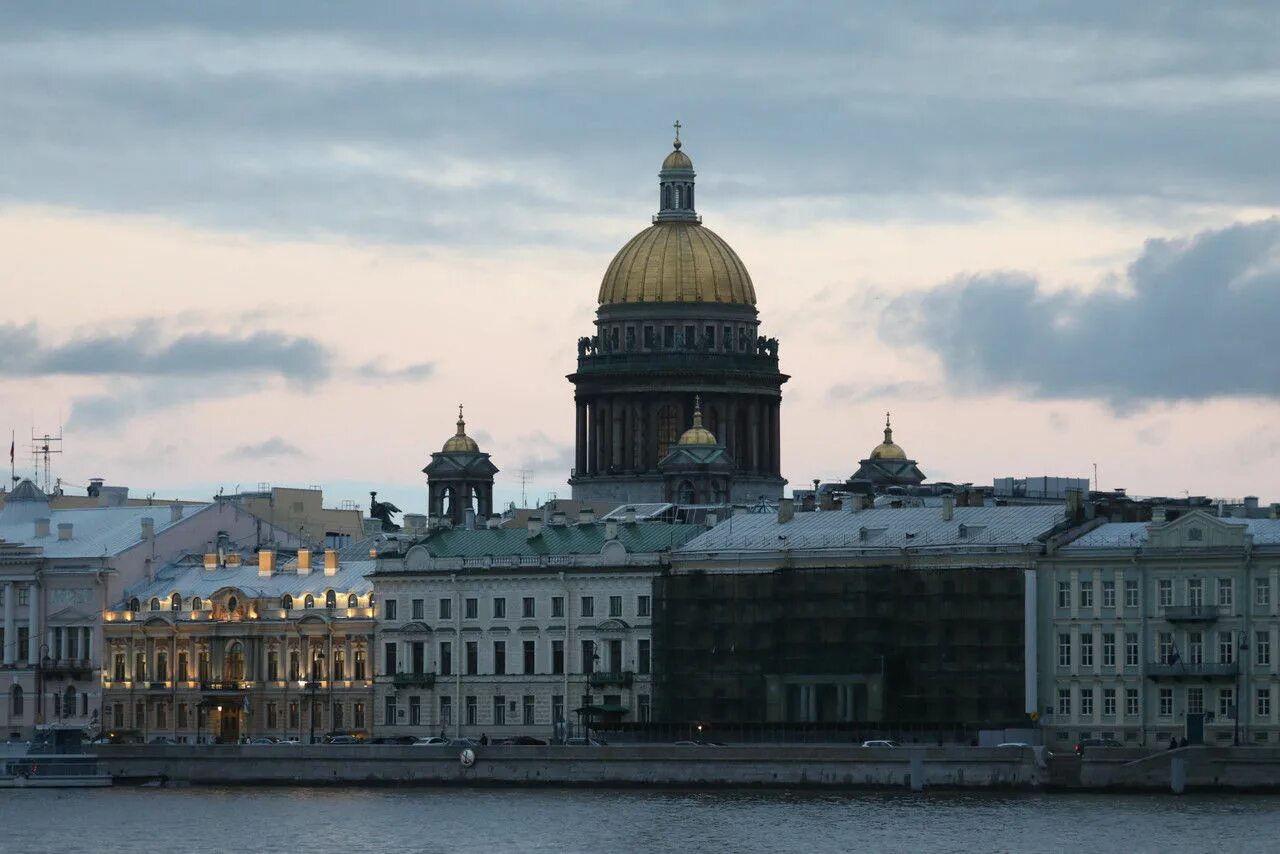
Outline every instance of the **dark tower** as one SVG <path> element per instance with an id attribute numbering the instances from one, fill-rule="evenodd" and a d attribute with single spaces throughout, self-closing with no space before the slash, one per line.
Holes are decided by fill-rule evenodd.
<path id="1" fill-rule="evenodd" d="M 431 461 L 422 471 L 428 476 L 428 516 L 449 521 L 456 527 L 464 523 L 467 509 L 473 509 L 479 519 L 487 518 L 493 514 L 493 482 L 497 469 L 490 460 L 490 454 L 481 452 L 475 440 L 466 435 L 461 404 L 455 433 L 444 445 L 442 451 L 433 453 Z"/>
<path id="2" fill-rule="evenodd" d="M 567 377 L 576 387 L 576 461 L 569 481 L 575 499 L 656 502 L 665 500 L 667 489 L 659 466 L 693 418 L 695 395 L 702 394 L 702 421 L 733 465 L 729 501 L 750 501 L 781 496 L 780 433 L 781 385 L 788 379 L 778 368 L 778 342 L 760 336 L 754 287 L 745 266 L 728 244 L 703 224 L 694 206 L 695 173 L 690 158 L 682 150 L 678 135 L 660 170 L 660 209 L 651 226 L 632 238 L 614 257 L 600 285 L 595 335 L 579 338 L 577 371 Z"/>

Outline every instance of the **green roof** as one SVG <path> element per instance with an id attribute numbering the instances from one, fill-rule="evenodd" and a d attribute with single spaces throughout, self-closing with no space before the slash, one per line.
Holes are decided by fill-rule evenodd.
<path id="1" fill-rule="evenodd" d="M 600 554 L 605 544 L 605 522 L 587 524 L 543 525 L 538 535 L 530 536 L 526 528 L 468 529 L 449 529 L 439 530 L 414 543 L 414 547 L 425 547 L 432 557 L 443 558 L 456 557 L 471 558 L 489 556 L 585 555 Z M 705 526 L 688 524 L 672 524 L 657 522 L 617 523 L 617 539 L 629 553 L 652 553 L 676 548 L 706 531 Z"/>

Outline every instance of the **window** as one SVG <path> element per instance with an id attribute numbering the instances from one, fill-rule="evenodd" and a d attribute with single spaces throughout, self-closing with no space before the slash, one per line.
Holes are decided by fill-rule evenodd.
<path id="1" fill-rule="evenodd" d="M 1139 588 L 1137 580 L 1130 579 L 1125 581 L 1125 607 L 1129 609 L 1136 609 L 1139 605 Z"/>
<path id="2" fill-rule="evenodd" d="M 637 696 L 637 719 L 642 722 L 649 722 L 651 719 L 651 703 L 649 694 L 641 694 Z"/>
<path id="3" fill-rule="evenodd" d="M 536 671 L 536 642 L 532 640 L 525 640 L 523 643 L 523 672 L 526 674 L 534 674 Z"/>
<path id="4" fill-rule="evenodd" d="M 301 678 L 300 673 L 300 660 L 298 651 L 293 650 L 289 652 L 289 680 L 298 680 Z M 201 679 L 205 678 L 203 672 L 206 666 L 203 652 L 200 657 Z"/>
<path id="5" fill-rule="evenodd" d="M 393 599 L 388 599 L 384 601 L 384 620 L 397 620 L 397 600 Z"/>
<path id="6" fill-rule="evenodd" d="M 1102 692 L 1102 712 L 1104 716 L 1115 716 L 1117 702 L 1116 689 L 1112 688 L 1104 688 Z"/>
<path id="7" fill-rule="evenodd" d="M 492 700 L 493 716 L 493 723 L 495 726 L 500 725 L 505 725 L 506 709 L 506 700 L 504 695 L 494 695 Z"/>
<path id="8" fill-rule="evenodd" d="M 524 695 L 522 698 L 522 723 L 526 726 L 532 726 L 535 721 L 535 697 L 532 695 Z"/>
<path id="9" fill-rule="evenodd" d="M 361 702 L 357 702 L 353 704 L 353 727 L 358 730 L 364 730 L 366 725 L 365 720 L 365 705 Z"/>
<path id="10" fill-rule="evenodd" d="M 1187 712 L 1190 714 L 1202 714 L 1204 711 L 1204 691 L 1203 687 L 1196 686 L 1188 687 L 1186 696 L 1187 704 Z"/>
<path id="11" fill-rule="evenodd" d="M 389 726 L 394 726 L 396 722 L 396 698 L 393 694 L 384 698 L 384 725 Z"/>
<path id="12" fill-rule="evenodd" d="M 1188 539 L 1192 541 L 1201 541 L 1203 538 L 1203 533 L 1201 528 L 1190 528 L 1188 531 Z"/>
<path id="13" fill-rule="evenodd" d="M 309 610 L 314 609 L 315 605 L 313 595 L 309 594 L 304 597 L 304 609 Z M 392 609 L 392 613 L 394 613 L 394 609 Z"/>
<path id="14" fill-rule="evenodd" d="M 1091 581 L 1081 581 L 1079 584 L 1079 603 L 1081 608 L 1093 608 L 1093 586 Z"/>
<path id="15" fill-rule="evenodd" d="M 476 725 L 478 716 L 477 709 L 477 698 L 473 695 L 469 695 L 465 697 L 465 723 L 468 725 Z"/>
<path id="16" fill-rule="evenodd" d="M 333 705 L 333 716 L 332 727 L 336 730 L 340 730 L 344 728 L 345 724 L 345 704 L 340 702 Z"/>
<path id="17" fill-rule="evenodd" d="M 336 592 L 332 590 L 327 590 L 325 593 L 325 608 L 331 610 L 335 609 L 337 606 L 337 599 Z"/>
<path id="18" fill-rule="evenodd" d="M 590 596 L 583 596 L 581 599 L 580 617 L 586 617 L 594 617 L 594 597 Z"/>
<path id="19" fill-rule="evenodd" d="M 1189 579 L 1187 583 L 1187 604 L 1192 607 L 1198 608 L 1203 606 L 1204 602 L 1204 587 L 1202 579 Z"/>
<path id="20" fill-rule="evenodd" d="M 1163 664 L 1170 664 L 1175 662 L 1174 656 L 1175 652 L 1173 637 L 1172 632 L 1160 632 L 1158 635 L 1158 644 L 1159 662 Z"/>
<path id="21" fill-rule="evenodd" d="M 1092 667 L 1094 658 L 1094 639 L 1092 633 L 1085 633 L 1080 636 L 1080 663 L 1082 667 Z"/>
<path id="22" fill-rule="evenodd" d="M 353 671 L 353 678 L 358 681 L 366 679 L 366 659 L 364 649 L 359 648 L 354 651 Z"/>
<path id="23" fill-rule="evenodd" d="M 125 681 L 127 677 L 125 671 L 125 657 L 124 653 L 117 653 L 114 655 L 113 678 L 114 681 Z"/>
<path id="24" fill-rule="evenodd" d="M 422 722 L 421 719 L 421 698 L 417 695 L 411 695 L 409 698 L 409 718 L 408 722 L 410 726 L 420 726 Z"/>
<path id="25" fill-rule="evenodd" d="M 552 674 L 561 674 L 565 673 L 565 669 L 564 640 L 552 640 Z"/>
<path id="26" fill-rule="evenodd" d="M 1067 633 L 1060 633 L 1058 636 L 1058 666 L 1063 667 L 1069 667 L 1071 664 L 1071 636 Z"/>
<path id="27" fill-rule="evenodd" d="M 1163 687 L 1159 689 L 1158 700 L 1158 713 L 1160 717 L 1172 717 L 1173 713 L 1173 688 Z"/>
<path id="28" fill-rule="evenodd" d="M 1102 581 L 1102 607 L 1107 608 L 1114 608 L 1116 603 L 1115 581 Z"/>
<path id="29" fill-rule="evenodd" d="M 141 611 L 141 601 L 135 597 L 130 600 L 129 606 L 129 610 L 135 613 Z M 22 604 L 21 599 L 21 593 L 20 596 L 20 604 Z M 25 592 L 25 588 L 22 588 L 23 592 Z"/>
<path id="30" fill-rule="evenodd" d="M 535 597 L 523 597 L 522 602 L 522 618 L 527 619 L 531 619 L 535 617 Z"/>
<path id="31" fill-rule="evenodd" d="M 1125 633 L 1125 666 L 1136 667 L 1139 663 L 1139 653 L 1138 634 L 1134 632 Z"/>
<path id="32" fill-rule="evenodd" d="M 440 675 L 445 676 L 453 675 L 452 647 L 452 642 L 441 642 L 439 645 L 438 666 Z"/>
<path id="33" fill-rule="evenodd" d="M 14 684 L 11 689 L 11 718 L 22 718 L 24 715 L 24 694 L 23 689 L 20 685 Z"/>
<path id="34" fill-rule="evenodd" d="M 397 644 L 394 642 L 386 642 L 384 645 L 384 675 L 393 675 L 399 672 L 397 668 Z"/>
<path id="35" fill-rule="evenodd" d="M 593 641 L 584 639 L 581 643 L 582 661 L 582 673 L 589 674 L 595 672 L 595 646 Z"/>
<path id="36" fill-rule="evenodd" d="M 474 675 L 478 673 L 478 642 L 468 640 L 465 644 L 465 675 Z"/>
<path id="37" fill-rule="evenodd" d="M 1126 706 L 1126 716 L 1137 716 L 1139 713 L 1139 690 L 1136 688 L 1125 688 Z"/>
<path id="38" fill-rule="evenodd" d="M 1173 606 L 1173 593 L 1172 580 L 1168 579 L 1159 579 L 1157 583 L 1158 603 L 1161 607 Z"/>
<path id="39" fill-rule="evenodd" d="M 452 600 L 448 598 L 440 598 L 438 602 L 438 614 L 440 620 L 451 620 L 451 610 Z"/>
<path id="40" fill-rule="evenodd" d="M 1257 717 L 1265 719 L 1270 717 L 1271 709 L 1271 694 L 1269 688 L 1258 688 L 1255 693 L 1255 713 Z"/>
<path id="41" fill-rule="evenodd" d="M 1201 664 L 1204 660 L 1204 653 L 1203 633 L 1196 631 L 1187 633 L 1187 659 L 1189 663 L 1196 664 Z"/>
<path id="42" fill-rule="evenodd" d="M 506 616 L 506 599 L 502 597 L 495 597 L 493 600 L 493 618 L 498 619 L 504 619 Z"/>
<path id="43" fill-rule="evenodd" d="M 1080 688 L 1080 713 L 1081 717 L 1092 717 L 1094 711 L 1093 700 L 1093 688 Z"/>
<path id="44" fill-rule="evenodd" d="M 651 617 L 651 597 L 648 595 L 639 595 L 637 598 L 637 610 L 636 612 L 638 617 Z"/>
<path id="45" fill-rule="evenodd" d="M 1255 662 L 1258 666 L 1265 667 L 1270 667 L 1270 631 L 1257 631 L 1255 638 Z"/>
<path id="46" fill-rule="evenodd" d="M 1057 589 L 1057 607 L 1065 609 L 1070 607 L 1071 596 L 1070 581 L 1059 581 Z"/>
<path id="47" fill-rule="evenodd" d="M 413 599 L 411 602 L 411 619 L 418 620 L 425 620 L 425 600 L 421 599 Z"/>
<path id="48" fill-rule="evenodd" d="M 478 598 L 466 598 L 464 605 L 465 609 L 464 614 L 465 619 L 478 619 Z"/>
<path id="49" fill-rule="evenodd" d="M 1234 607 L 1234 583 L 1232 578 L 1219 578 L 1217 581 L 1217 604 L 1222 607 Z"/>
<path id="50" fill-rule="evenodd" d="M 1057 714 L 1061 716 L 1070 716 L 1071 712 L 1071 692 L 1069 688 L 1059 688 L 1057 694 L 1058 699 L 1057 706 Z"/>
<path id="51" fill-rule="evenodd" d="M 281 600 L 281 606 L 285 611 L 293 609 L 293 599 L 291 595 L 285 594 Z"/>
<path id="52" fill-rule="evenodd" d="M 560 596 L 554 596 L 552 599 L 552 618 L 562 618 L 565 616 L 564 597 Z"/>
<path id="53" fill-rule="evenodd" d="M 1257 578 L 1255 581 L 1255 605 L 1262 607 L 1270 606 L 1270 584 L 1268 578 Z"/>
<path id="54" fill-rule="evenodd" d="M 347 608 L 354 609 L 359 607 L 358 596 L 353 593 L 348 595 L 347 600 Z"/>
<path id="55" fill-rule="evenodd" d="M 170 602 L 170 611 L 177 611 L 181 610 L 181 596 L 175 592 L 171 597 Z"/>
<path id="56" fill-rule="evenodd" d="M 26 586 L 23 586 L 18 588 L 17 604 L 20 606 L 29 604 L 29 598 L 30 588 Z"/>
<path id="57" fill-rule="evenodd" d="M 623 596 L 609 596 L 609 616 L 615 618 L 621 617 L 623 613 L 622 605 L 623 601 Z"/>
<path id="58" fill-rule="evenodd" d="M 641 674 L 646 674 L 650 673 L 651 665 L 651 641 L 647 639 L 639 639 L 637 642 L 637 672 Z"/>
<path id="59" fill-rule="evenodd" d="M 1116 635 L 1112 632 L 1103 633 L 1102 642 L 1102 663 L 1104 667 L 1110 668 L 1115 666 L 1116 660 Z"/>
<path id="60" fill-rule="evenodd" d="M 1233 632 L 1229 631 L 1223 631 L 1218 633 L 1218 661 L 1223 664 L 1229 664 L 1234 662 L 1234 656 L 1235 646 Z"/>
<path id="61" fill-rule="evenodd" d="M 267 679 L 272 682 L 279 681 L 279 655 L 278 651 L 274 649 L 268 652 L 267 663 Z M 182 662 L 180 658 L 180 667 Z"/>
<path id="62" fill-rule="evenodd" d="M 552 718 L 554 723 L 558 723 L 564 720 L 564 695 L 552 695 Z"/>
<path id="63" fill-rule="evenodd" d="M 288 728 L 297 730 L 300 726 L 300 715 L 299 704 L 296 702 L 290 702 L 288 705 Z"/>
<path id="64" fill-rule="evenodd" d="M 422 674 L 426 672 L 426 646 L 425 642 L 419 641 L 410 642 L 410 672 L 414 674 Z M 340 652 L 335 653 L 335 666 L 340 663 Z M 342 678 L 340 677 L 335 674 L 335 678 Z"/>
<path id="65" fill-rule="evenodd" d="M 439 709 L 440 723 L 442 728 L 452 725 L 452 719 L 453 715 L 452 708 L 452 697 L 448 696 L 441 696 L 439 700 Z"/>
<path id="66" fill-rule="evenodd" d="M 505 641 L 495 641 L 493 644 L 493 673 L 497 675 L 504 675 L 506 671 Z"/>
<path id="67" fill-rule="evenodd" d="M 1235 700 L 1233 687 L 1225 687 L 1219 689 L 1218 696 L 1218 706 L 1217 717 L 1225 719 L 1235 717 Z"/>

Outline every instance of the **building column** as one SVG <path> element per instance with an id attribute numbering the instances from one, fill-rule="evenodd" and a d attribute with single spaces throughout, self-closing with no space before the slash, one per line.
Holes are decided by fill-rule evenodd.
<path id="1" fill-rule="evenodd" d="M 627 466 L 623 458 L 623 451 L 625 436 L 625 426 L 624 414 L 626 410 L 625 402 L 616 398 L 611 404 L 611 456 L 612 464 L 618 468 L 626 470 Z"/>
<path id="2" fill-rule="evenodd" d="M 587 468 L 587 406 L 585 402 L 578 401 L 576 407 L 575 444 L 575 474 L 579 476 L 586 474 Z"/>
<path id="3" fill-rule="evenodd" d="M 29 629 L 28 640 L 28 662 L 34 665 L 39 664 L 40 636 L 39 589 L 33 581 L 27 585 L 28 593 L 28 625 Z"/>
<path id="4" fill-rule="evenodd" d="M 771 422 L 772 448 L 771 473 L 775 475 L 781 475 L 780 446 L 780 400 L 775 400 L 770 404 Z"/>
<path id="5" fill-rule="evenodd" d="M 65 627 L 56 630 L 58 637 L 58 650 L 57 658 L 61 661 L 66 661 L 69 657 L 69 635 L 70 629 Z"/>
<path id="6" fill-rule="evenodd" d="M 1037 643 L 1039 631 L 1037 621 L 1037 570 L 1032 568 L 1024 571 L 1024 710 L 1029 714 L 1037 711 L 1039 707 L 1038 696 L 1038 656 Z M 1045 702 L 1053 702 L 1053 698 L 1047 697 Z"/>
<path id="7" fill-rule="evenodd" d="M 4 638 L 3 661 L 4 665 L 11 665 L 15 663 L 17 639 L 15 621 L 15 608 L 16 586 L 11 582 L 4 584 Z"/>
<path id="8" fill-rule="evenodd" d="M 759 426 L 760 422 L 758 402 L 754 397 L 749 404 L 748 413 L 748 430 L 749 436 L 746 468 L 752 472 L 759 472 L 760 448 L 760 439 Z"/>

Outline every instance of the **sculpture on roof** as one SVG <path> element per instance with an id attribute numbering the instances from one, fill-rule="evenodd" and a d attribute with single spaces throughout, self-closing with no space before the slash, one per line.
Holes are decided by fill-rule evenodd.
<path id="1" fill-rule="evenodd" d="M 403 512 L 391 502 L 381 502 L 376 499 L 377 491 L 371 491 L 371 500 L 369 514 L 370 518 L 380 520 L 382 532 L 395 532 L 401 530 L 400 526 L 394 523 L 391 517 L 394 514 Z"/>

